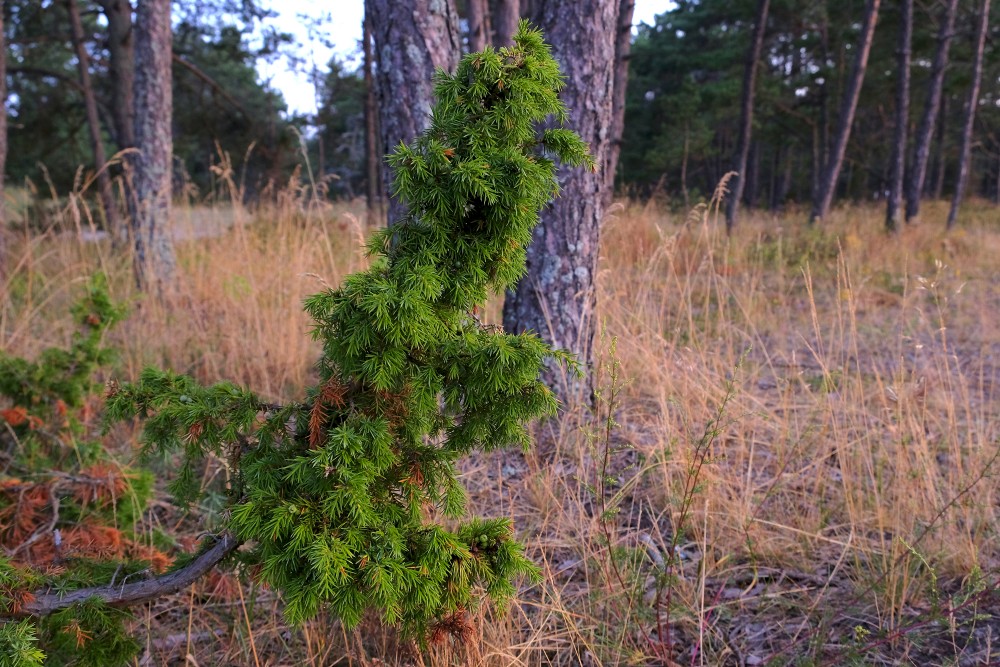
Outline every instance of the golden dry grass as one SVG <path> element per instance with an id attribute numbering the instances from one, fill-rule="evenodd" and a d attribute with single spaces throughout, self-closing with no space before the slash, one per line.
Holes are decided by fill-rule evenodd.
<path id="1" fill-rule="evenodd" d="M 372 622 L 349 634 L 328 618 L 294 629 L 282 624 L 278 597 L 220 576 L 145 611 L 136 630 L 150 635 L 150 664 L 238 665 L 421 664 L 533 665 L 678 664 L 781 664 L 809 654 L 820 664 L 840 664 L 854 650 L 871 648 L 860 664 L 941 664 L 960 655 L 992 660 L 973 630 L 961 629 L 980 598 L 961 606 L 962 582 L 981 571 L 992 586 L 1000 566 L 996 467 L 1000 441 L 1000 273 L 1000 229 L 988 204 L 971 204 L 962 230 L 944 235 L 941 207 L 930 206 L 924 223 L 885 237 L 879 208 L 842 209 L 823 227 L 807 229 L 802 215 L 751 214 L 729 239 L 708 207 L 686 216 L 624 202 L 606 220 L 599 288 L 603 394 L 620 426 L 604 433 L 604 416 L 574 410 L 544 428 L 544 451 L 472 457 L 464 472 L 477 511 L 511 516 L 546 577 L 504 616 L 485 612 L 476 641 L 419 654 Z M 317 351 L 300 305 L 305 296 L 363 266 L 361 207 L 311 204 L 306 192 L 293 192 L 251 211 L 235 204 L 178 208 L 180 274 L 175 292 L 164 302 L 134 294 L 128 262 L 105 241 L 84 242 L 90 221 L 71 198 L 49 231 L 14 238 L 15 261 L 0 304 L 0 350 L 29 355 L 70 335 L 64 314 L 76 288 L 96 269 L 109 274 L 115 298 L 131 305 L 131 316 L 111 337 L 122 352 L 117 374 L 128 380 L 146 364 L 164 365 L 207 381 L 232 379 L 276 400 L 297 396 L 310 381 Z M 952 648 L 920 653 L 918 618 L 950 604 Z M 622 384 L 606 371 L 620 362 Z"/>

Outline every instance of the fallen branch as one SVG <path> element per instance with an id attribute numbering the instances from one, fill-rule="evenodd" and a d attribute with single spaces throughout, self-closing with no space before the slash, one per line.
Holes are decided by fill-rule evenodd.
<path id="1" fill-rule="evenodd" d="M 194 582 L 213 568 L 241 544 L 231 533 L 224 533 L 215 545 L 182 568 L 161 576 L 129 584 L 99 586 L 75 590 L 63 593 L 36 593 L 33 600 L 21 606 L 17 613 L 9 616 L 20 617 L 42 617 L 91 599 L 96 598 L 109 605 L 122 606 L 132 606 L 180 591 Z"/>

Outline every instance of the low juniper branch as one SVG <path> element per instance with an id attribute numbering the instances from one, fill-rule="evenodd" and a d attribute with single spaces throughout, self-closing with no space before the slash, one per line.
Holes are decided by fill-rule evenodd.
<path id="1" fill-rule="evenodd" d="M 240 546 L 240 542 L 231 533 L 223 533 L 213 546 L 182 567 L 166 574 L 136 582 L 119 585 L 104 585 L 79 589 L 63 593 L 51 592 L 38 592 L 33 595 L 33 599 L 25 604 L 15 613 L 6 614 L 7 618 L 43 617 L 84 602 L 96 599 L 110 606 L 133 606 L 154 600 L 177 592 L 190 585 L 217 566 Z"/>

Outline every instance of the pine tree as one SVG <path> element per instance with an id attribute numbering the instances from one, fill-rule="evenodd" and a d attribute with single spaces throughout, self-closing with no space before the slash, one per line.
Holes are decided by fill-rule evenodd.
<path id="1" fill-rule="evenodd" d="M 526 250 L 540 210 L 557 193 L 556 162 L 594 167 L 585 143 L 564 125 L 567 113 L 556 93 L 564 84 L 555 61 L 539 33 L 522 23 L 512 46 L 466 55 L 454 74 L 437 72 L 431 126 L 410 145 L 398 145 L 390 159 L 397 196 L 406 203 L 406 216 L 373 238 L 369 251 L 377 257 L 369 270 L 348 277 L 341 287 L 307 299 L 306 308 L 316 322 L 313 334 L 323 345 L 318 381 L 302 402 L 271 406 L 245 389 L 226 383 L 200 386 L 191 377 L 147 369 L 136 383 L 113 387 L 107 400 L 110 420 L 144 419 L 144 442 L 147 453 L 181 452 L 181 466 L 171 488 L 180 503 L 198 498 L 197 470 L 209 451 L 227 457 L 232 471 L 226 533 L 170 576 L 178 584 L 178 572 L 203 571 L 229 555 L 258 579 L 281 591 L 288 621 L 301 622 L 326 607 L 350 628 L 370 609 L 409 635 L 429 640 L 468 631 L 467 614 L 484 599 L 500 606 L 515 594 L 516 580 L 537 576 L 506 518 L 464 520 L 466 495 L 457 475 L 457 461 L 471 451 L 530 444 L 527 422 L 555 411 L 556 398 L 540 379 L 544 363 L 573 361 L 532 334 L 513 335 L 481 322 L 478 310 L 490 295 L 511 287 L 524 271 Z M 92 628 L 114 620 L 99 602 L 106 589 L 37 595 L 22 610 L 36 615 L 90 614 Z M 148 599 L 139 589 L 120 585 L 102 599 L 118 605 Z M 30 649 L 32 638 L 18 627 L 11 639 Z M 537 125 L 554 116 L 555 122 L 542 132 Z M 119 643 L 105 647 L 110 652 L 129 648 Z"/>

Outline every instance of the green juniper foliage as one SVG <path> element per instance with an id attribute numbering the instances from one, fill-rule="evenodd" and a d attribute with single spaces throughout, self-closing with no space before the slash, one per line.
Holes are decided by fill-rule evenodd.
<path id="1" fill-rule="evenodd" d="M 0 554 L 0 667 L 47 665 L 116 665 L 126 663 L 140 647 L 125 630 L 126 613 L 94 602 L 77 605 L 41 620 L 13 620 L 38 590 L 68 591 L 96 585 L 150 568 L 149 557 L 158 552 L 128 538 L 152 491 L 151 475 L 122 468 L 109 457 L 80 413 L 95 388 L 94 373 L 111 362 L 114 352 L 103 345 L 104 333 L 123 317 L 123 311 L 110 300 L 103 277 L 97 275 L 71 310 L 78 328 L 68 346 L 44 349 L 35 361 L 0 353 Z M 94 536 L 104 536 L 114 543 L 113 553 L 94 543 Z"/>
<path id="2" fill-rule="evenodd" d="M 262 581 L 282 591 L 289 621 L 300 622 L 326 606 L 349 627 L 358 624 L 367 609 L 376 609 L 382 620 L 418 637 L 460 631 L 482 592 L 497 605 L 513 596 L 515 578 L 537 576 L 506 519 L 473 519 L 450 531 L 437 520 L 464 516 L 465 492 L 457 478 L 456 461 L 470 451 L 529 444 L 526 422 L 556 410 L 556 398 L 538 378 L 546 359 L 566 360 L 535 335 L 512 335 L 481 323 L 476 314 L 489 295 L 513 285 L 524 271 L 525 251 L 540 210 L 557 192 L 556 162 L 594 167 L 583 140 L 562 125 L 568 116 L 556 93 L 564 83 L 540 33 L 522 24 L 512 47 L 466 55 L 454 75 L 438 72 L 431 126 L 409 146 L 400 145 L 389 159 L 395 171 L 395 191 L 408 205 L 408 215 L 374 237 L 369 250 L 377 257 L 369 270 L 350 276 L 340 288 L 310 297 L 305 307 L 316 323 L 313 335 L 323 343 L 319 382 L 302 404 L 270 407 L 249 392 L 229 384 L 201 387 L 190 378 L 147 370 L 138 383 L 123 387 L 108 403 L 113 418 L 145 417 L 145 443 L 154 451 L 184 450 L 185 463 L 173 489 L 184 499 L 195 498 L 196 467 L 206 449 L 228 456 L 234 473 L 227 527 L 249 546 L 238 555 Z M 542 131 L 536 126 L 554 115 L 556 127 Z"/>

